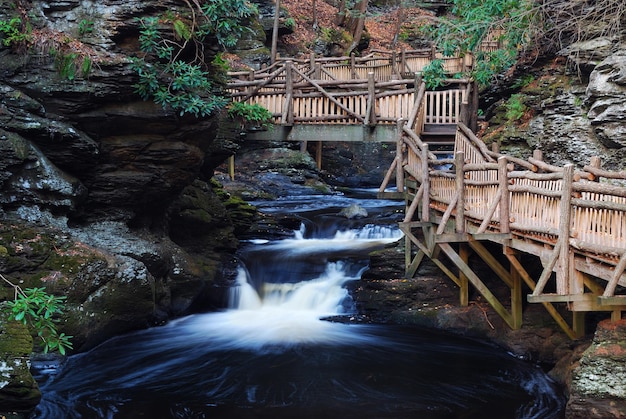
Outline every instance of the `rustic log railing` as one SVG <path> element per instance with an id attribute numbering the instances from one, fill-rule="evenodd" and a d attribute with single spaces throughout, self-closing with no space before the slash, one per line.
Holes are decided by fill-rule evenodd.
<path id="1" fill-rule="evenodd" d="M 270 66 L 256 71 L 228 72 L 233 79 L 244 78 L 249 81 L 260 80 L 266 80 L 276 69 L 284 66 L 289 61 L 297 68 L 311 78 L 317 80 L 345 81 L 350 80 L 363 80 L 368 78 L 369 73 L 373 73 L 376 81 L 381 82 L 414 77 L 414 73 L 421 73 L 426 66 L 436 59 L 441 60 L 446 74 L 465 73 L 472 69 L 474 58 L 470 55 L 451 57 L 444 56 L 433 48 L 393 51 L 386 51 L 376 50 L 366 56 L 358 57 L 352 55 L 348 57 L 319 57 L 312 54 L 307 58 L 278 58 L 276 62 Z M 284 81 L 284 76 L 272 76 L 280 80 Z"/>
<path id="2" fill-rule="evenodd" d="M 584 313 L 590 311 L 611 311 L 613 319 L 618 319 L 626 308 L 626 274 L 626 172 L 602 171 L 597 157 L 579 172 L 570 164 L 560 168 L 542 162 L 539 154 L 525 160 L 490 151 L 462 122 L 458 123 L 454 155 L 452 159 L 438 159 L 420 137 L 419 121 L 428 106 L 425 93 L 421 103 L 417 103 L 408 121 L 401 121 L 397 143 L 397 155 L 379 191 L 382 195 L 395 171 L 397 186 L 407 199 L 405 218 L 400 225 L 406 237 L 406 276 L 414 277 L 424 256 L 430 257 L 459 287 L 461 304 L 468 304 L 468 288 L 471 283 L 510 327 L 519 328 L 522 324 L 522 280 L 530 290 L 529 302 L 542 303 L 565 332 L 573 338 L 584 334 Z M 503 304 L 468 264 L 470 250 L 478 255 L 511 290 L 511 298 L 507 305 Z M 563 303 L 574 314 L 571 328 L 555 303 Z M 500 246 L 503 257 L 499 259 L 484 246 L 486 242 Z M 529 269 L 521 258 L 534 258 L 541 262 L 533 264 L 539 269 Z"/>
<path id="3" fill-rule="evenodd" d="M 384 124 L 395 125 L 398 119 L 407 119 L 413 107 L 421 83 L 418 74 L 412 78 L 383 81 L 371 70 L 365 78 L 339 79 L 316 79 L 314 75 L 304 67 L 289 59 L 281 64 L 274 64 L 264 78 L 258 78 L 258 73 L 243 80 L 233 80 L 227 85 L 232 100 L 260 104 L 272 113 L 275 124 L 290 126 L 296 124 L 360 124 L 370 126 Z M 438 123 L 455 124 L 468 104 L 469 81 L 462 79 L 451 79 L 446 81 L 460 88 L 426 92 L 426 107 L 422 123 Z M 371 59 L 367 69 L 372 70 Z"/>

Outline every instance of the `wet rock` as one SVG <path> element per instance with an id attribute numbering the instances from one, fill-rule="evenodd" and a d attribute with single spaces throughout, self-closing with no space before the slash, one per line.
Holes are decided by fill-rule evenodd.
<path id="1" fill-rule="evenodd" d="M 599 140 L 608 148 L 622 148 L 626 147 L 626 126 L 626 48 L 608 57 L 595 67 L 590 76 L 587 92 L 587 100 L 590 105 L 588 116 Z"/>
<path id="2" fill-rule="evenodd" d="M 364 218 L 368 216 L 368 213 L 366 209 L 357 204 L 353 204 L 348 207 L 342 209 L 339 213 L 339 215 L 348 219 Z"/>
<path id="3" fill-rule="evenodd" d="M 28 412 L 34 409 L 41 399 L 41 393 L 37 384 L 30 372 L 30 362 L 29 357 L 33 347 L 33 340 L 26 326 L 14 320 L 8 320 L 7 312 L 5 305 L 0 303 L 0 412 L 16 411 L 21 412 Z"/>
<path id="4" fill-rule="evenodd" d="M 599 323 L 591 345 L 584 353 L 573 373 L 569 387 L 570 395 L 566 413 L 567 417 L 573 419 L 593 417 L 612 418 L 621 418 L 626 417 L 626 319 L 614 323 L 607 320 Z"/>

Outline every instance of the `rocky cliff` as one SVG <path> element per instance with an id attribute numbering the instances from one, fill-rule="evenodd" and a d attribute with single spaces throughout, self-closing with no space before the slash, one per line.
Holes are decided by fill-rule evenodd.
<path id="1" fill-rule="evenodd" d="M 0 3 L 0 21 L 6 25 L 0 37 L 0 273 L 24 288 L 45 286 L 49 292 L 67 295 L 67 313 L 58 327 L 73 337 L 75 351 L 85 350 L 116 334 L 145 327 L 194 310 L 225 306 L 224 289 L 229 285 L 238 241 L 235 232 L 245 230 L 255 215 L 254 208 L 224 192 L 212 179 L 214 168 L 223 162 L 234 145 L 215 140 L 217 115 L 199 118 L 182 115 L 140 98 L 133 86 L 139 78 L 130 65 L 131 57 L 139 55 L 139 27 L 136 18 L 190 12 L 185 2 L 169 1 L 21 1 Z M 215 55 L 214 45 L 204 46 L 207 62 Z M 13 289 L 4 286 L 0 299 L 13 298 Z M 30 36 L 28 44 L 17 42 L 21 33 Z"/>

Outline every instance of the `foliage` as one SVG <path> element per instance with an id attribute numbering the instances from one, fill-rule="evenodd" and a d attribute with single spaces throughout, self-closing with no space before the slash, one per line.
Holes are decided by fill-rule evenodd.
<path id="1" fill-rule="evenodd" d="M 182 116 L 186 113 L 191 114 L 197 117 L 209 115 L 217 109 L 225 105 L 225 99 L 210 93 L 213 88 L 207 72 L 203 70 L 200 64 L 188 63 L 176 58 L 179 52 L 175 48 L 175 43 L 168 41 L 161 37 L 158 27 L 159 20 L 155 17 L 139 19 L 141 30 L 139 40 L 141 50 L 146 53 L 146 57 L 153 58 L 150 64 L 146 58 L 134 58 L 132 68 L 139 74 L 139 82 L 133 86 L 137 93 L 145 100 L 152 99 L 165 108 L 170 107 L 176 111 Z M 177 34 L 183 39 L 191 32 L 183 26 L 180 20 L 173 20 L 173 27 Z"/>
<path id="2" fill-rule="evenodd" d="M 266 128 L 272 123 L 273 117 L 271 112 L 259 104 L 250 104 L 243 102 L 234 102 L 229 105 L 228 112 L 230 118 L 242 120 L 246 124 L 251 124 L 265 128 Z"/>
<path id="3" fill-rule="evenodd" d="M 204 20 L 198 29 L 197 36 L 201 38 L 209 36 L 214 36 L 217 40 L 218 44 L 226 48 L 233 47 L 247 28 L 241 23 L 259 12 L 256 7 L 247 0 L 212 0 L 202 5 L 201 10 Z"/>
<path id="4" fill-rule="evenodd" d="M 225 70 L 225 61 L 218 56 L 212 63 L 216 74 L 210 77 L 209 68 L 204 61 L 204 43 L 214 38 L 224 48 L 234 46 L 245 29 L 241 22 L 258 11 L 247 0 L 214 0 L 203 4 L 195 3 L 200 9 L 190 9 L 191 18 L 170 13 L 157 17 L 138 18 L 140 29 L 139 44 L 144 56 L 134 58 L 132 68 L 139 76 L 139 82 L 134 85 L 135 91 L 145 100 L 151 99 L 165 108 L 170 108 L 182 115 L 191 114 L 197 117 L 207 116 L 224 107 L 227 102 L 225 98 L 215 93 L 216 89 L 212 80 L 219 80 L 219 73 Z M 171 25 L 174 39 L 167 39 L 163 27 Z"/>
<path id="5" fill-rule="evenodd" d="M 537 30 L 541 25 L 540 13 L 532 0 L 455 0 L 451 12 L 454 17 L 445 17 L 438 19 L 437 24 L 430 27 L 430 35 L 445 56 L 475 54 L 475 63 L 473 73 L 474 78 L 482 85 L 488 84 L 496 74 L 508 68 L 514 64 L 520 51 L 524 50 L 533 37 L 533 31 Z M 484 40 L 490 40 L 497 45 L 495 50 L 489 50 L 481 49 Z"/>
<path id="6" fill-rule="evenodd" d="M 14 17 L 9 20 L 0 20 L 0 33 L 4 34 L 4 38 L 2 42 L 4 46 L 13 46 L 29 40 L 32 29 L 29 24 L 22 25 L 22 20 L 18 17 Z"/>
<path id="7" fill-rule="evenodd" d="M 437 59 L 432 61 L 423 68 L 422 73 L 423 80 L 427 88 L 432 90 L 444 85 L 444 82 L 446 78 L 446 73 L 445 73 L 443 60 Z"/>
<path id="8" fill-rule="evenodd" d="M 506 104 L 506 113 L 505 115 L 508 121 L 513 121 L 521 119 L 525 113 L 528 109 L 524 102 L 524 94 L 513 94 L 509 99 Z"/>
<path id="9" fill-rule="evenodd" d="M 94 22 L 91 20 L 83 19 L 79 22 L 78 31 L 79 35 L 84 35 L 88 33 L 92 33 L 94 29 Z"/>
<path id="10" fill-rule="evenodd" d="M 530 74 L 527 74 L 519 78 L 513 83 L 511 87 L 514 88 L 521 88 L 526 87 L 536 80 L 535 79 L 534 75 Z"/>
<path id="11" fill-rule="evenodd" d="M 49 295 L 43 287 L 39 288 L 28 288 L 23 290 L 0 275 L 4 281 L 14 287 L 16 295 L 14 300 L 7 302 L 7 306 L 10 310 L 9 319 L 19 321 L 28 326 L 32 327 L 42 341 L 44 346 L 44 352 L 46 352 L 58 350 L 60 354 L 65 355 L 67 350 L 73 347 L 71 341 L 72 336 L 65 335 L 64 333 L 58 333 L 55 323 L 59 321 L 54 318 L 64 311 L 64 303 L 65 297 Z"/>

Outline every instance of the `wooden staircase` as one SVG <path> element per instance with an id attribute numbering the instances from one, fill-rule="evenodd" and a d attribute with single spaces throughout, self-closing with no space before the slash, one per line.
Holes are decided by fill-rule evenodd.
<path id="1" fill-rule="evenodd" d="M 454 153 L 455 139 L 457 124 L 426 123 L 420 135 L 423 142 L 429 144 L 429 150 L 439 158 L 452 158 Z"/>

